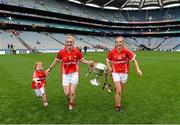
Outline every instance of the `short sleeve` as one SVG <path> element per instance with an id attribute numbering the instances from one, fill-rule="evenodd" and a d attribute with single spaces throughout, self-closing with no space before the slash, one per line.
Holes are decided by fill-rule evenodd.
<path id="1" fill-rule="evenodd" d="M 62 60 L 62 51 L 60 50 L 57 55 L 56 58 L 58 60 Z"/>
<path id="2" fill-rule="evenodd" d="M 128 58 L 132 61 L 134 61 L 134 60 L 136 56 L 136 54 L 130 50 L 127 50 L 127 54 Z"/>

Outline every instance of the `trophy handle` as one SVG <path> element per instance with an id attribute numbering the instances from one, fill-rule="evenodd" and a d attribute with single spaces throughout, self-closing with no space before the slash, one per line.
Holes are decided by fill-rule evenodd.
<path id="1" fill-rule="evenodd" d="M 85 78 L 87 78 L 87 76 L 92 72 L 88 72 L 85 74 Z"/>
<path id="2" fill-rule="evenodd" d="M 111 84 L 109 84 L 108 79 L 108 73 L 105 73 L 105 79 L 104 84 L 102 89 L 106 88 L 108 92 L 112 92 L 113 90 Z"/>

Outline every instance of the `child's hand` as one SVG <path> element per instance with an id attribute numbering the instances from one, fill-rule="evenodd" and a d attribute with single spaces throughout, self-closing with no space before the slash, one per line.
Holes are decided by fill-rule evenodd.
<path id="1" fill-rule="evenodd" d="M 36 87 L 38 87 L 38 81 L 36 81 L 35 84 Z"/>

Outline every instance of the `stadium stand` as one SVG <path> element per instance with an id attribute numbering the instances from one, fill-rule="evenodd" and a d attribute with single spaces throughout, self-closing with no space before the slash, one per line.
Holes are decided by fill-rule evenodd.
<path id="1" fill-rule="evenodd" d="M 122 11 L 116 10 L 110 11 L 105 9 L 95 8 L 84 6 L 72 3 L 65 0 L 58 1 L 56 0 L 50 0 L 52 1 L 44 0 L 39 1 L 35 0 L 0 0 L 0 3 L 18 6 L 22 7 L 26 7 L 35 9 L 48 11 L 57 13 L 61 13 L 69 15 L 73 15 L 81 17 L 83 17 L 100 20 L 104 20 L 109 21 L 122 22 L 149 21 L 154 21 L 167 20 L 180 18 L 180 16 L 178 13 L 180 10 L 180 8 L 179 7 L 164 9 L 148 10 L 144 11 L 140 10 L 132 11 Z M 140 14 L 141 16 L 138 15 Z"/>
<path id="2" fill-rule="evenodd" d="M 0 49 L 8 49 L 7 45 L 9 44 L 13 44 L 16 48 L 17 49 L 28 49 L 20 43 L 15 37 L 13 34 L 13 33 L 1 30 L 0 37 Z"/>
<path id="3" fill-rule="evenodd" d="M 21 32 L 20 38 L 22 39 L 29 45 L 33 48 L 36 47 L 36 49 L 56 49 L 58 50 L 64 47 L 64 46 L 51 38 L 42 33 L 34 32 Z"/>
<path id="4" fill-rule="evenodd" d="M 35 14 L 37 13 L 30 14 L 23 11 L 14 13 L 13 17 L 7 15 L 6 16 L 7 12 L 11 13 L 11 11 L 6 10 L 6 14 L 4 11 L 1 11 L 0 22 L 3 27 L 3 24 L 8 25 L 12 25 L 10 29 L 15 26 L 23 27 L 24 31 L 21 29 L 15 29 L 19 31 L 3 30 L 1 32 L 1 50 L 7 48 L 7 44 L 13 43 L 17 49 L 34 50 L 34 48 L 38 50 L 58 50 L 64 47 L 64 40 L 66 33 L 70 32 L 74 35 L 76 42 L 77 47 L 82 48 L 86 46 L 90 49 L 109 49 L 113 48 L 115 36 L 119 35 L 125 35 L 125 43 L 127 47 L 133 50 L 138 50 L 143 44 L 143 46 L 153 50 L 178 50 L 180 42 L 178 36 L 175 36 L 179 31 L 179 22 L 180 14 L 179 16 L 180 7 L 158 9 L 152 10 L 136 10 L 132 11 L 118 10 L 105 10 L 107 9 L 89 7 L 81 4 L 76 4 L 72 3 L 67 0 L 50 0 L 52 1 L 46 0 L 0 0 L 0 4 L 5 5 L 9 5 L 19 7 L 30 8 L 35 10 L 33 11 L 43 10 L 44 14 Z M 53 12 L 53 14 L 63 14 L 70 17 L 63 21 L 63 17 L 52 17 L 46 14 L 46 12 Z M 158 37 L 150 36 L 156 34 L 164 34 L 163 37 L 157 36 Z M 98 20 L 101 22 L 92 22 L 91 23 L 92 19 Z M 32 32 L 25 29 L 31 27 Z M 73 19 L 74 15 L 75 16 L 84 18 L 79 18 Z M 168 37 L 166 37 L 170 34 L 174 34 L 174 36 Z M 162 23 L 165 21 L 169 21 L 170 19 L 170 23 Z M 54 31 L 51 31 L 58 28 L 58 32 Z M 143 34 L 147 34 L 148 36 L 144 37 Z M 104 23 L 105 20 L 109 23 Z M 25 18 L 22 16 L 28 16 Z M 141 22 L 147 22 L 144 24 Z M 71 20 L 73 22 L 71 25 Z M 45 28 L 43 30 L 40 28 Z M 141 34 L 141 37 L 138 35 Z M 86 19 L 84 23 L 84 19 Z"/>
<path id="5" fill-rule="evenodd" d="M 64 46 L 65 34 L 59 33 L 36 32 L 24 31 L 16 31 L 20 34 L 17 36 L 21 39 L 18 39 L 12 32 L 8 31 L 1 31 L 1 35 L 0 33 L 1 39 L 1 50 L 6 49 L 8 44 L 12 44 L 16 46 L 17 50 L 22 49 L 31 49 L 35 48 L 38 50 L 58 50 L 63 48 Z M 180 43 L 179 37 L 143 37 L 145 38 L 139 37 L 133 38 L 125 37 L 125 43 L 127 47 L 133 50 L 137 50 L 140 45 L 143 45 L 149 48 L 159 50 L 165 50 L 178 49 L 178 47 Z M 96 48 L 104 49 L 105 48 L 111 49 L 114 45 L 114 41 L 115 37 L 106 37 L 87 35 L 74 35 L 76 44 L 76 47 L 82 48 L 86 46 L 91 49 Z M 24 43 L 21 42 L 24 41 Z"/>

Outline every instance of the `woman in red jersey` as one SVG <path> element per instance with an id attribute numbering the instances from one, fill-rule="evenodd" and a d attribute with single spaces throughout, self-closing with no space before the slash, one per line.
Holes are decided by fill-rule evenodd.
<path id="1" fill-rule="evenodd" d="M 142 76 L 142 72 L 139 67 L 138 63 L 135 58 L 136 57 L 135 53 L 134 53 L 130 50 L 126 48 L 124 44 L 124 40 L 122 36 L 120 36 L 116 38 L 115 43 L 115 47 L 110 51 L 106 60 L 106 63 L 108 67 L 110 73 L 111 71 L 112 73 L 112 77 L 113 81 L 116 91 L 115 95 L 116 107 L 116 111 L 119 112 L 121 108 L 121 95 L 127 81 L 128 77 L 129 64 L 129 60 L 133 62 L 135 66 L 137 73 L 140 76 Z"/>
<path id="2" fill-rule="evenodd" d="M 62 77 L 62 83 L 64 92 L 66 96 L 69 101 L 69 110 L 72 110 L 74 107 L 74 103 L 76 94 L 76 90 L 79 78 L 79 69 L 78 62 L 79 62 L 93 66 L 93 61 L 88 61 L 84 59 L 82 54 L 79 50 L 74 47 L 74 37 L 70 35 L 67 35 L 66 37 L 65 44 L 65 48 L 64 48 L 58 52 L 57 56 L 53 62 L 50 66 L 47 71 L 48 73 L 57 65 L 59 61 L 63 62 L 61 63 Z"/>

